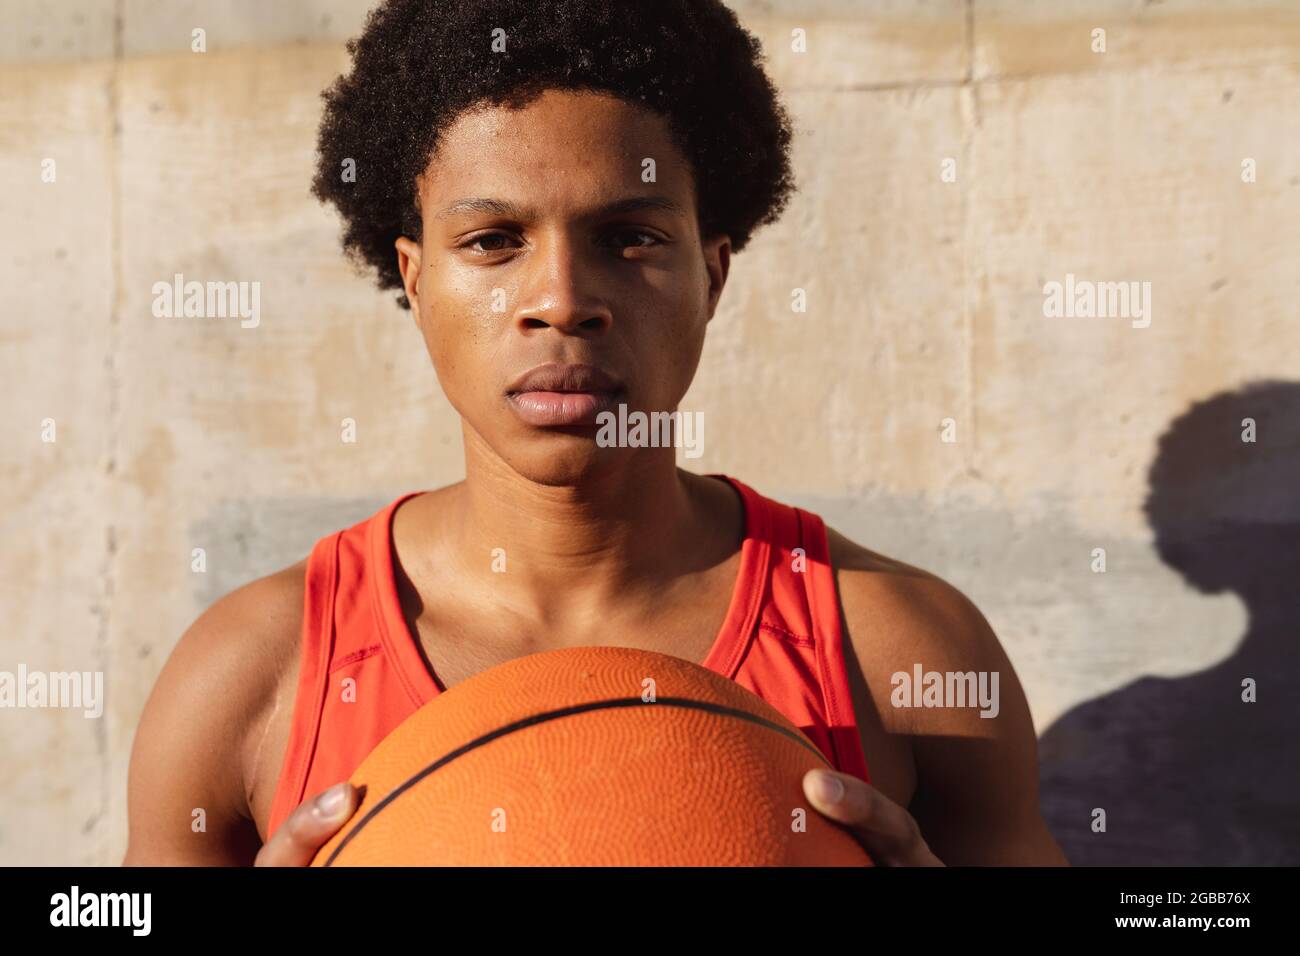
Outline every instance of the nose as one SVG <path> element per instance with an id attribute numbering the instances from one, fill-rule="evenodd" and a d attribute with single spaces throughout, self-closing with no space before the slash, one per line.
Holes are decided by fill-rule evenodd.
<path id="1" fill-rule="evenodd" d="M 514 314 L 514 324 L 524 334 L 535 334 L 551 329 L 569 335 L 602 336 L 612 324 L 612 310 L 600 291 L 600 277 L 595 263 L 584 263 L 580 251 L 571 240 L 563 237 L 549 237 L 530 253 L 525 268 L 526 274 L 520 283 L 518 305 Z"/>

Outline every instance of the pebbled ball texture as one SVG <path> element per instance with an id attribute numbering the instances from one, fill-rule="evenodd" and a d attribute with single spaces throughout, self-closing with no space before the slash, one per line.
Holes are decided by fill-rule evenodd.
<path id="1" fill-rule="evenodd" d="M 802 794 L 801 779 L 809 769 L 830 766 L 807 737 L 763 699 L 711 670 L 668 655 L 615 647 L 581 647 L 516 658 L 452 687 L 416 712 L 381 742 L 350 779 L 365 790 L 361 806 L 340 832 L 318 853 L 313 866 L 555 866 L 872 865 L 869 856 L 846 831 L 817 814 Z"/>

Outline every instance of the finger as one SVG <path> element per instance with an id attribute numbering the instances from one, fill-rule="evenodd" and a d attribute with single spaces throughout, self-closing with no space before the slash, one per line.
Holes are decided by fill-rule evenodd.
<path id="1" fill-rule="evenodd" d="M 879 866 L 943 866 L 928 847 L 914 818 L 902 807 L 890 800 L 869 784 L 851 775 L 825 770 L 812 770 L 803 779 L 805 794 L 819 812 L 851 829 Z"/>
<path id="2" fill-rule="evenodd" d="M 318 851 L 354 813 L 357 800 L 357 790 L 347 782 L 332 787 L 296 808 L 258 853 L 254 861 L 254 866 L 305 867 L 309 865 Z"/>

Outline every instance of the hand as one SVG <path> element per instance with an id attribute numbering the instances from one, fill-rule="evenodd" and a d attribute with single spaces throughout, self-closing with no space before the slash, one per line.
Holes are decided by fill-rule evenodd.
<path id="1" fill-rule="evenodd" d="M 359 801 L 357 788 L 346 782 L 334 786 L 299 805 L 260 849 L 253 866 L 305 867 L 310 865 L 320 848 L 331 839 L 355 811 Z"/>
<path id="2" fill-rule="evenodd" d="M 914 818 L 903 808 L 860 779 L 848 774 L 823 770 L 811 770 L 803 778 L 804 792 L 819 813 L 847 827 L 868 852 L 875 863 L 881 866 L 944 866 L 927 845 Z"/>

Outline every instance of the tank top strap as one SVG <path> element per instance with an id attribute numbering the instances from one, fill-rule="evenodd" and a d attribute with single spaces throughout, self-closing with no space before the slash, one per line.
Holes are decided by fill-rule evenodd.
<path id="1" fill-rule="evenodd" d="M 844 769 L 869 781 L 868 772 L 851 695 L 844 645 L 846 636 L 842 626 L 841 609 L 825 524 L 818 515 L 796 508 L 803 531 L 802 546 L 807 553 L 807 566 L 804 578 L 808 610 L 835 749 Z"/>
<path id="2" fill-rule="evenodd" d="M 396 499 L 369 518 L 319 540 L 312 549 L 305 568 L 305 596 L 299 655 L 300 666 L 290 733 L 268 824 L 268 837 L 300 803 L 333 774 L 349 775 L 351 750 L 371 747 L 366 728 L 375 722 L 386 728 L 427 700 L 409 676 L 413 666 L 419 666 L 418 652 L 400 637 L 404 629 L 388 551 L 392 518 L 399 505 L 420 492 L 411 492 Z M 366 686 L 357 690 L 383 695 L 374 708 L 358 708 L 341 696 L 348 688 L 332 694 L 331 686 L 350 679 L 355 685 L 364 673 Z"/>
<path id="3" fill-rule="evenodd" d="M 301 802 L 319 734 L 319 726 L 334 649 L 333 613 L 338 579 L 338 545 L 345 532 L 340 531 L 318 540 L 310 553 L 305 572 L 303 623 L 300 633 L 299 671 L 290 732 L 267 827 L 267 840 L 274 833 L 293 809 Z"/>
<path id="4" fill-rule="evenodd" d="M 817 516 L 762 495 L 741 481 L 725 476 L 726 480 L 742 495 L 746 513 L 746 545 L 753 543 L 760 547 L 763 560 L 754 563 L 751 574 L 755 576 L 744 584 L 760 594 L 758 625 L 778 626 L 806 639 L 813 639 L 817 623 L 831 624 L 838 633 L 838 622 L 814 621 L 814 609 L 825 603 L 825 590 L 829 582 L 833 610 L 838 611 L 824 525 Z"/>
<path id="5" fill-rule="evenodd" d="M 744 684 L 764 688 L 765 695 L 787 700 L 792 711 L 805 683 L 807 692 L 819 699 L 818 714 L 808 717 L 819 725 L 810 733 L 824 743 L 837 768 L 869 780 L 848 679 L 840 605 L 826 526 L 817 514 L 765 497 L 734 478 L 725 477 L 741 493 L 748 513 L 749 534 L 762 534 L 767 559 L 761 572 L 765 579 L 748 585 L 761 593 L 760 612 L 750 642 L 763 632 L 779 640 L 790 652 L 788 656 L 751 653 L 733 675 Z M 746 666 L 756 673 L 743 673 Z"/>

